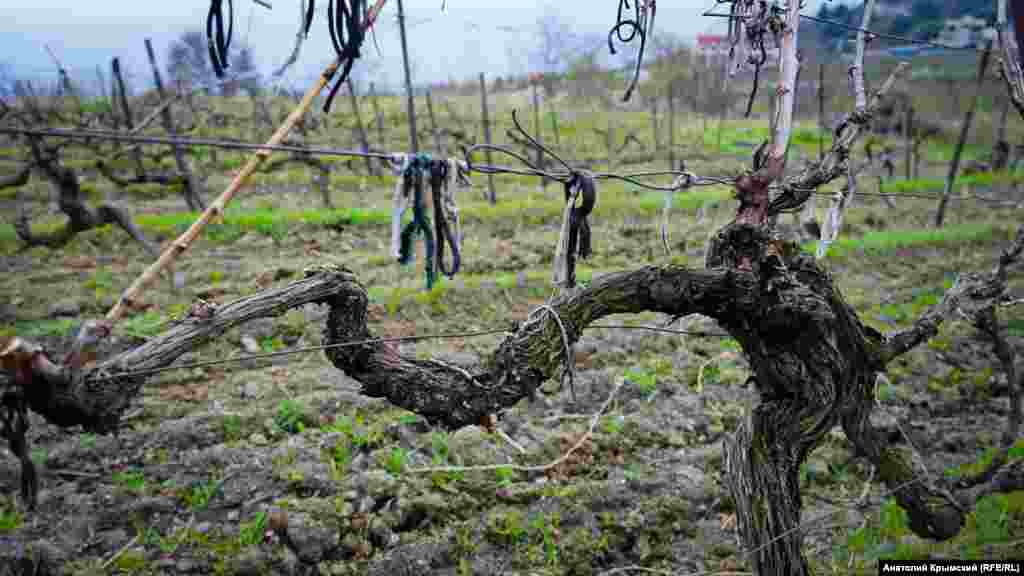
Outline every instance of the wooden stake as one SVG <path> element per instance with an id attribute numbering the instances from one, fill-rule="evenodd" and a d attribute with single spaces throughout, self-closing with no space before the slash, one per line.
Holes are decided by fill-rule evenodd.
<path id="1" fill-rule="evenodd" d="M 369 152 L 369 143 L 364 124 L 362 120 L 357 98 L 351 78 L 347 78 L 346 83 L 354 116 L 355 116 L 357 136 L 359 140 L 362 152 L 365 153 Z M 369 157 L 365 157 L 366 163 L 369 175 L 377 176 L 377 171 L 372 159 Z"/>
<path id="2" fill-rule="evenodd" d="M 398 16 L 402 52 L 407 104 L 407 109 L 410 137 L 410 151 L 414 154 L 419 152 L 418 138 L 415 113 L 414 96 L 411 78 L 411 71 L 408 56 L 407 42 L 405 24 L 405 19 L 402 0 L 397 0 Z"/>
<path id="3" fill-rule="evenodd" d="M 98 82 L 98 89 L 100 97 L 107 100 L 107 92 L 106 81 L 103 75 L 101 67 L 98 65 L 96 65 L 96 71 Z"/>
<path id="4" fill-rule="evenodd" d="M 447 157 L 447 153 L 443 144 L 442 138 L 436 121 L 432 99 L 431 92 L 427 90 L 426 95 L 426 104 L 435 148 L 437 153 L 443 157 Z"/>
<path id="5" fill-rule="evenodd" d="M 910 104 L 908 95 L 908 103 L 906 107 L 904 127 L 905 131 L 905 160 L 906 164 L 905 169 L 907 181 L 913 178 L 913 164 L 914 142 L 913 130 L 914 110 Z"/>
<path id="6" fill-rule="evenodd" d="M 532 84 L 532 101 L 534 116 L 534 137 L 539 143 L 543 144 L 542 129 L 540 119 L 540 107 L 538 89 L 539 80 L 536 79 Z M 539 168 L 544 170 L 544 154 L 542 149 L 538 148 L 536 152 L 537 156 L 536 161 Z M 542 177 L 541 182 L 542 188 L 546 188 L 548 184 L 547 178 Z"/>
<path id="7" fill-rule="evenodd" d="M 973 119 L 984 80 L 988 62 L 992 49 L 992 42 L 990 41 L 985 51 L 982 53 L 976 80 L 976 89 L 965 116 L 953 157 L 951 161 L 944 188 L 944 192 L 939 204 L 934 223 L 937 228 L 942 227 L 944 219 L 946 207 L 954 185 L 959 166 L 962 153 Z"/>
<path id="8" fill-rule="evenodd" d="M 185 158 L 183 146 L 176 144 L 173 148 L 176 165 L 179 172 L 185 179 L 184 193 L 187 204 L 191 210 L 200 210 L 204 208 L 199 184 Z M 144 41 L 150 63 L 153 71 L 155 84 L 161 100 L 167 100 L 167 97 L 150 39 L 146 37 Z M 177 134 L 169 107 L 161 107 L 161 115 L 164 128 L 172 138 L 176 138 Z"/>
<path id="9" fill-rule="evenodd" d="M 656 155 L 660 148 L 660 140 L 659 136 L 657 115 L 658 111 L 658 99 L 656 94 L 650 101 L 651 111 L 650 109 L 651 119 L 651 126 L 654 145 L 654 154 Z"/>
<path id="10" fill-rule="evenodd" d="M 133 121 L 131 109 L 128 103 L 127 94 L 120 67 L 119 58 L 115 57 L 112 61 L 112 81 L 116 88 L 113 95 L 114 100 L 118 100 L 126 123 L 129 129 L 135 125 Z M 141 178 L 145 172 L 142 162 L 142 154 L 140 149 L 137 148 L 132 151 L 132 158 L 135 164 L 137 176 Z"/>
<path id="11" fill-rule="evenodd" d="M 160 257 L 143 272 L 123 294 L 107 314 L 106 319 L 112 323 L 122 319 L 131 305 L 136 302 L 142 293 L 159 275 L 161 271 L 169 265 L 193 243 L 207 223 L 215 216 L 222 215 L 227 205 L 233 197 L 248 181 L 251 176 L 271 155 L 271 151 L 263 149 L 256 152 L 242 168 L 225 190 L 200 216 L 197 220 L 162 253 Z M 339 63 L 335 61 L 325 68 L 317 82 L 305 95 L 299 104 L 267 142 L 268 146 L 281 144 L 293 128 L 309 109 L 318 95 L 334 76 L 337 71 Z M 369 28 L 374 22 L 387 0 L 378 0 L 367 16 L 365 27 Z"/>
<path id="12" fill-rule="evenodd" d="M 479 75 L 479 80 L 481 92 L 482 106 L 482 114 L 485 143 L 491 146 L 492 142 L 489 119 L 487 93 L 485 76 L 482 71 Z M 493 176 L 490 172 L 487 176 L 489 195 L 489 201 L 492 205 L 496 204 L 496 195 Z M 485 150 L 486 161 L 489 165 L 493 164 L 492 155 L 490 150 Z"/>
<path id="13" fill-rule="evenodd" d="M 675 170 L 675 82 L 670 80 L 668 88 L 668 126 L 669 170 Z"/>
<path id="14" fill-rule="evenodd" d="M 379 144 L 382 148 L 387 149 L 385 138 L 384 121 L 384 117 L 379 108 L 378 99 L 376 92 L 374 83 L 370 82 L 370 90 L 371 102 L 374 112 L 376 125 L 378 134 Z"/>
<path id="15" fill-rule="evenodd" d="M 818 89 L 817 93 L 818 101 L 819 145 L 819 162 L 824 158 L 824 137 L 826 129 L 825 124 L 825 64 L 820 62 L 819 67 Z"/>
<path id="16" fill-rule="evenodd" d="M 402 0 L 397 0 L 397 9 L 403 60 L 407 105 L 406 103 L 410 137 L 410 152 L 416 155 L 419 151 L 418 137 L 415 112 L 414 96 L 408 54 L 404 12 Z M 416 270 L 418 279 L 424 277 L 425 271 L 425 252 L 424 243 L 416 241 Z M 424 191 L 424 208 L 429 215 L 432 211 L 432 197 Z"/>

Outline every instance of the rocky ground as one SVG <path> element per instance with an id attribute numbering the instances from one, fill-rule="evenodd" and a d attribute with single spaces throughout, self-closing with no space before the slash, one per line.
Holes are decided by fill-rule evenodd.
<path id="1" fill-rule="evenodd" d="M 577 345 L 574 390 L 549 381 L 547 392 L 504 413 L 494 434 L 475 427 L 450 433 L 432 429 L 420 417 L 359 394 L 359 384 L 328 364 L 320 351 L 154 374 L 116 435 L 98 436 L 56 427 L 33 415 L 29 442 L 41 479 L 38 510 L 28 511 L 18 497 L 19 465 L 6 451 L 0 455 L 0 574 L 610 574 L 638 566 L 654 573 L 741 573 L 748 569 L 721 480 L 721 445 L 757 395 L 746 383 L 747 365 L 734 340 L 631 329 L 591 328 Z M 144 299 L 152 307 L 119 327 L 104 354 L 126 349 L 157 332 L 198 297 L 224 302 L 295 277 L 304 266 L 324 259 L 349 266 L 371 291 L 371 328 L 380 336 L 403 336 L 493 329 L 521 319 L 551 293 L 547 279 L 558 223 L 526 217 L 468 221 L 464 273 L 428 295 L 421 292 L 422 278 L 386 257 L 388 227 L 370 224 L 322 228 L 297 225 L 280 238 L 251 231 L 230 242 L 201 241 L 178 264 L 179 281 L 161 281 Z M 820 573 L 873 573 L 878 556 L 1021 556 L 1024 545 L 1024 496 L 1018 493 L 985 509 L 950 543 L 929 543 L 909 534 L 864 460 L 853 457 L 842 433 L 835 429 L 802 471 L 806 551 Z M 930 344 L 895 362 L 879 389 L 877 421 L 894 443 L 912 445 L 923 455 L 922 473 L 937 474 L 974 462 L 997 441 L 1008 417 L 1008 387 L 987 342 L 965 324 L 954 323 Z M 58 359 L 79 320 L 100 315 L 149 260 L 116 231 L 83 234 L 63 251 L 36 249 L 0 258 L 0 322 L 8 331 L 41 343 Z M 989 268 L 1006 232 L 983 241 L 905 247 L 829 260 L 836 281 L 859 312 L 879 329 L 895 329 L 917 314 L 957 271 Z M 312 305 L 274 319 L 256 321 L 181 359 L 182 364 L 318 345 L 325 311 Z M 594 221 L 595 258 L 584 268 L 597 274 L 649 262 L 665 262 L 654 218 L 607 216 Z M 730 218 L 730 202 L 700 210 L 678 209 L 673 225 L 673 261 L 699 267 L 707 234 Z M 471 366 L 490 352 L 500 335 L 400 343 L 403 350 Z M 932 205 L 907 200 L 896 213 L 867 202 L 850 215 L 844 233 L 854 238 L 872 230 L 900 228 Z M 978 222 L 1009 227 L 1021 214 L 967 207 L 955 213 L 952 224 Z M 1021 350 L 1023 317 L 1019 306 L 1004 313 L 1011 344 Z M 604 319 L 602 324 L 662 327 L 667 318 L 643 315 Z M 672 327 L 717 333 L 713 322 L 691 317 Z M 315 201 L 309 197 L 279 200 L 293 205 Z M 1010 283 L 1021 297 L 1020 275 Z"/>

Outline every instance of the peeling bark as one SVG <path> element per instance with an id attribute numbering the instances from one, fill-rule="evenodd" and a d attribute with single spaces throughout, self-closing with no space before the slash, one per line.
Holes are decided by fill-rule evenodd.
<path id="1" fill-rule="evenodd" d="M 123 229 L 149 253 L 154 256 L 158 254 L 157 248 L 147 240 L 124 209 L 112 203 L 102 203 L 94 209 L 87 206 L 83 198 L 77 174 L 72 170 L 61 165 L 59 161 L 54 155 L 43 151 L 39 143 L 34 140 L 30 142 L 34 159 L 33 166 L 42 172 L 58 191 L 58 203 L 60 210 L 69 218 L 63 228 L 46 235 L 39 235 L 32 232 L 31 225 L 27 214 L 23 212 L 19 214 L 14 224 L 17 235 L 28 247 L 37 246 L 47 246 L 53 248 L 63 247 L 79 233 L 107 224 L 115 224 Z M 27 182 L 28 174 L 23 177 Z"/>

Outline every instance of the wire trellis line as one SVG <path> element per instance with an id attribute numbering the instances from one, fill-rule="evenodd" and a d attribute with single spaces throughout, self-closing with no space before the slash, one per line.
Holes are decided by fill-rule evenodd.
<path id="1" fill-rule="evenodd" d="M 302 153 L 320 156 L 334 156 L 378 159 L 393 162 L 403 153 L 385 152 L 364 152 L 359 150 L 287 145 L 273 145 L 214 139 L 176 138 L 156 136 L 132 135 L 110 130 L 49 128 L 43 129 L 8 127 L 0 126 L 0 134 L 79 139 L 99 139 L 140 144 L 163 145 L 205 146 L 243 150 L 263 150 Z M 736 177 L 700 176 L 688 171 L 670 170 L 627 173 L 597 172 L 591 174 L 595 180 L 620 180 L 649 190 L 662 191 L 677 191 L 689 187 L 720 186 L 735 186 Z M 468 170 L 482 174 L 505 174 L 542 177 L 554 180 L 566 179 L 574 170 L 566 172 L 553 172 L 539 169 L 517 152 L 505 146 L 478 144 L 463 150 L 467 158 L 475 151 L 488 149 L 506 154 L 525 164 L 525 168 L 471 162 L 467 163 Z M 856 194 L 860 196 L 938 200 L 942 198 L 941 194 L 906 192 L 885 193 L 864 191 Z M 954 200 L 973 200 L 999 206 L 1018 206 L 1016 202 L 975 195 L 963 196 L 950 196 Z M 660 176 L 674 177 L 676 181 L 671 185 L 663 186 L 641 182 L 638 178 L 652 178 Z M 812 194 L 832 197 L 830 192 L 813 191 Z"/>
<path id="2" fill-rule="evenodd" d="M 874 38 L 880 38 L 898 41 L 908 44 L 924 45 L 943 49 L 969 51 L 981 53 L 985 51 L 976 47 L 964 46 L 957 46 L 944 44 L 927 40 L 920 40 L 898 35 L 883 33 L 860 27 L 817 17 L 806 14 L 800 14 L 801 18 L 830 26 L 841 28 L 854 32 L 864 32 Z M 701 16 L 734 19 L 746 19 L 746 17 L 732 14 L 707 11 Z"/>
<path id="3" fill-rule="evenodd" d="M 149 375 L 177 370 L 201 368 L 233 363 L 240 363 L 281 357 L 309 352 L 371 344 L 439 339 L 467 338 L 498 334 L 511 334 L 509 329 L 494 329 L 485 331 L 375 338 L 349 342 L 301 347 L 295 349 L 236 357 L 180 364 L 144 370 L 128 371 L 90 377 L 86 381 L 94 382 Z M 681 330 L 646 326 L 612 325 L 593 324 L 586 328 L 615 329 L 633 329 L 693 336 L 698 337 L 718 337 L 731 338 L 730 334 L 699 331 Z"/>

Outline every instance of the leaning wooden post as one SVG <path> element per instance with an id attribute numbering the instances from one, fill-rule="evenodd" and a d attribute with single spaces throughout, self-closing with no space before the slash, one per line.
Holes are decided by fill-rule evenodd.
<path id="1" fill-rule="evenodd" d="M 944 192 L 939 204 L 934 224 L 937 228 L 942 227 L 944 219 L 946 207 L 953 188 L 958 170 L 962 152 L 972 123 L 977 103 L 984 81 L 987 65 L 992 48 L 992 42 L 990 41 L 985 51 L 982 53 L 976 80 L 976 89 L 965 116 L 953 157 L 951 161 L 944 188 Z"/>
<path id="2" fill-rule="evenodd" d="M 609 108 L 606 137 L 606 145 L 608 157 L 608 168 L 609 172 L 614 171 L 617 163 L 615 144 L 615 131 L 616 127 L 614 119 L 614 110 Z"/>
<path id="3" fill-rule="evenodd" d="M 405 18 L 402 0 L 397 0 L 397 10 L 402 52 L 407 105 L 407 112 L 409 125 L 411 153 L 418 154 L 419 146 L 415 112 L 414 95 L 411 77 L 411 69 L 409 64 L 405 23 Z M 423 277 L 425 270 L 426 256 L 424 243 L 416 242 L 416 265 L 417 277 Z M 432 213 L 432 195 L 424 193 L 422 200 L 427 214 Z M 422 176 L 415 176 L 421 179 Z"/>
<path id="4" fill-rule="evenodd" d="M 722 90 L 721 97 L 721 105 L 720 114 L 717 132 L 717 150 L 721 152 L 722 146 L 722 142 L 723 132 L 728 110 L 729 87 L 724 68 L 721 72 L 720 83 L 716 76 L 716 84 L 720 85 Z M 775 113 L 771 117 L 775 119 Z"/>
<path id="5" fill-rule="evenodd" d="M 532 101 L 534 116 L 534 137 L 539 143 L 543 144 L 542 127 L 540 119 L 540 106 L 538 90 L 538 86 L 542 80 L 543 76 L 539 74 L 532 77 Z M 536 161 L 539 168 L 544 170 L 544 154 L 542 149 L 538 148 Z M 546 188 L 548 184 L 547 178 L 543 177 L 541 179 L 542 188 Z"/>
<path id="6" fill-rule="evenodd" d="M 548 110 L 551 120 L 551 127 L 553 135 L 555 148 L 557 149 L 560 145 L 558 118 L 558 114 L 553 104 L 549 99 L 548 104 Z"/>
<path id="7" fill-rule="evenodd" d="M 202 210 L 204 207 L 198 183 L 185 158 L 184 147 L 179 144 L 173 146 L 175 161 L 180 175 L 184 177 L 184 193 L 187 204 L 191 210 Z M 146 38 L 144 41 L 151 66 L 153 70 L 155 85 L 162 101 L 167 100 L 167 96 L 163 86 L 162 79 L 150 38 Z M 163 127 L 172 138 L 176 138 L 177 134 L 169 107 L 164 107 L 161 112 Z"/>
<path id="8" fill-rule="evenodd" d="M 414 96 L 411 78 L 411 71 L 409 63 L 408 55 L 404 13 L 402 0 L 397 0 L 398 18 L 403 61 L 404 77 L 406 93 L 406 104 L 410 137 L 410 151 L 414 154 L 419 152 L 417 129 L 415 113 Z"/>
<path id="9" fill-rule="evenodd" d="M 126 89 L 121 72 L 119 58 L 114 57 L 111 64 L 112 70 L 112 81 L 116 87 L 114 91 L 114 99 L 119 102 L 127 126 L 130 130 L 134 125 L 131 109 L 128 103 Z M 136 147 L 132 150 L 131 155 L 136 168 L 137 176 L 142 177 L 145 172 L 142 161 L 142 154 L 140 149 Z"/>
<path id="10" fill-rule="evenodd" d="M 378 99 L 375 88 L 375 84 L 371 81 L 370 86 L 371 103 L 373 108 L 378 135 L 379 145 L 383 148 L 387 149 L 385 138 L 384 121 L 384 117 L 379 108 Z"/>
<path id="11" fill-rule="evenodd" d="M 428 89 L 426 93 L 426 103 L 429 121 L 430 121 L 432 135 L 437 153 L 446 157 L 447 155 L 436 120 L 431 93 Z"/>
<path id="12" fill-rule="evenodd" d="M 818 102 L 818 121 L 819 127 L 818 150 L 819 163 L 824 157 L 824 135 L 826 130 L 825 125 L 825 64 L 820 62 L 819 67 L 818 90 L 817 89 Z"/>
<path id="13" fill-rule="evenodd" d="M 534 116 L 534 137 L 539 143 L 543 144 L 542 127 L 540 120 L 540 106 L 538 90 L 538 86 L 542 80 L 543 75 L 539 74 L 533 77 L 532 88 L 532 101 Z M 543 170 L 545 161 L 543 150 L 538 147 L 536 163 L 539 168 Z M 541 179 L 542 188 L 546 188 L 548 184 L 547 178 L 543 177 Z"/>
<path id="14" fill-rule="evenodd" d="M 906 164 L 905 171 L 906 180 L 912 179 L 913 175 L 913 164 L 914 142 L 913 130 L 914 110 L 909 101 L 909 96 L 905 112 L 905 120 L 904 124 L 906 148 L 905 153 L 905 160 Z"/>
<path id="15" fill-rule="evenodd" d="M 106 80 L 103 75 L 101 67 L 97 64 L 95 69 L 96 71 L 98 82 L 98 89 L 100 97 L 105 100 L 108 98 L 107 93 Z"/>
<path id="16" fill-rule="evenodd" d="M 491 133 L 489 118 L 487 96 L 485 76 L 482 71 L 479 75 L 479 81 L 481 90 L 482 108 L 482 114 L 485 142 L 488 146 L 492 144 Z M 496 204 L 496 195 L 494 183 L 493 174 L 487 173 L 487 179 L 488 183 L 489 201 L 492 205 Z M 485 152 L 488 165 L 492 165 L 493 163 L 491 152 L 488 148 Z"/>
<path id="17" fill-rule="evenodd" d="M 670 81 L 668 87 L 668 128 L 669 170 L 675 170 L 675 81 Z"/>
<path id="18" fill-rule="evenodd" d="M 350 77 L 346 81 L 347 89 L 356 123 L 356 131 L 360 144 L 361 150 L 364 154 L 369 152 L 369 143 L 364 124 L 363 124 L 356 94 Z M 371 157 L 365 157 L 366 163 L 369 175 L 377 176 L 377 171 Z"/>
<path id="19" fill-rule="evenodd" d="M 658 112 L 658 98 L 655 94 L 650 100 L 650 104 L 651 126 L 654 145 L 654 154 L 655 158 L 660 148 L 660 142 L 658 126 L 658 120 L 657 116 Z"/>
<path id="20" fill-rule="evenodd" d="M 196 240 L 204 227 L 216 216 L 222 216 L 228 203 L 271 154 L 270 150 L 262 149 L 257 151 L 242 168 L 220 196 L 200 215 L 198 219 L 161 254 L 159 258 L 144 271 L 125 291 L 107 314 L 106 319 L 113 323 L 123 318 L 129 307 L 137 301 L 143 290 L 157 278 L 162 270 L 170 264 Z M 291 131 L 312 105 L 317 96 L 336 74 L 340 62 L 336 61 L 325 68 L 317 82 L 305 95 L 302 100 L 268 141 L 267 145 L 275 146 L 281 144 Z M 365 22 L 365 28 L 372 26 L 387 0 L 378 0 L 370 10 Z"/>

